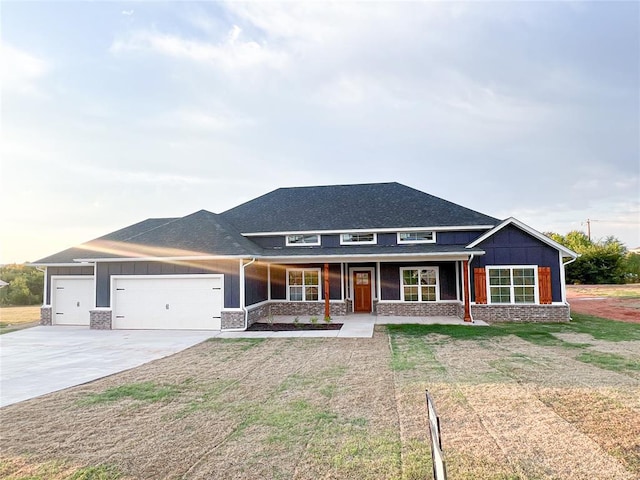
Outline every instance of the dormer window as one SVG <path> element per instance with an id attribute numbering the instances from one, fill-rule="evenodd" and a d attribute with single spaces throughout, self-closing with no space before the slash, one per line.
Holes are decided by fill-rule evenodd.
<path id="1" fill-rule="evenodd" d="M 292 234 L 286 236 L 286 246 L 320 246 L 320 234 Z"/>
<path id="2" fill-rule="evenodd" d="M 431 231 L 411 231 L 409 232 L 399 232 L 397 235 L 398 240 L 397 244 L 404 244 L 427 243 L 435 243 L 436 239 L 435 232 Z"/>
<path id="3" fill-rule="evenodd" d="M 377 244 L 377 237 L 375 233 L 345 233 L 340 236 L 340 245 L 361 244 Z"/>

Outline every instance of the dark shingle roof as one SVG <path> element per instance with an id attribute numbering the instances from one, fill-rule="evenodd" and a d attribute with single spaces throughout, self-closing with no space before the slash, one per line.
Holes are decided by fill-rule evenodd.
<path id="1" fill-rule="evenodd" d="M 142 233 L 152 230 L 177 219 L 173 218 L 151 218 L 123 228 L 85 243 L 77 247 L 73 247 L 33 262 L 33 264 L 50 264 L 73 263 L 75 258 L 87 257 L 88 252 L 93 251 L 93 247 L 105 241 L 127 241 Z"/>
<path id="2" fill-rule="evenodd" d="M 236 232 L 234 228 L 218 215 L 207 211 L 202 210 L 182 218 L 162 219 L 151 219 L 109 234 L 81 245 L 34 262 L 34 264 L 73 263 L 74 259 L 93 258 L 120 258 L 219 255 L 256 255 L 261 250 L 255 244 Z"/>
<path id="3" fill-rule="evenodd" d="M 454 226 L 497 225 L 499 220 L 401 184 L 386 183 L 308 187 L 280 188 L 222 213 L 223 217 L 238 228 L 241 233 L 264 232 L 314 231 L 361 229 Z"/>

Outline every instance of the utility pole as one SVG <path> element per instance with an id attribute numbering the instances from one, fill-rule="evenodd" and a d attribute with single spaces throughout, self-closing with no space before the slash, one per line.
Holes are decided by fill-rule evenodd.
<path id="1" fill-rule="evenodd" d="M 589 219 L 586 220 L 587 228 L 587 232 L 589 241 L 591 241 L 591 231 L 590 226 L 591 220 Z"/>

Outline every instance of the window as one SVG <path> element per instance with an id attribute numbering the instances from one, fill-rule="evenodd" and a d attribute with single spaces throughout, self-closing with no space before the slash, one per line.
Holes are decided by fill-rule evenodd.
<path id="1" fill-rule="evenodd" d="M 377 241 L 377 237 L 375 233 L 345 233 L 340 236 L 340 245 L 349 244 L 375 244 Z"/>
<path id="2" fill-rule="evenodd" d="M 537 291 L 537 277 L 536 273 L 537 269 L 535 266 L 515 266 L 513 267 L 501 266 L 499 267 L 487 267 L 488 271 L 489 303 L 502 304 L 524 304 L 528 303 L 532 304 L 537 303 L 536 293 Z"/>
<path id="3" fill-rule="evenodd" d="M 397 235 L 397 240 L 399 244 L 408 243 L 435 243 L 435 232 L 431 231 L 412 231 L 410 232 L 399 232 Z"/>
<path id="4" fill-rule="evenodd" d="M 439 300 L 438 273 L 437 267 L 407 267 L 400 269 L 402 286 L 401 297 L 403 301 L 416 302 L 434 302 Z"/>
<path id="5" fill-rule="evenodd" d="M 320 297 L 320 269 L 291 269 L 287 271 L 287 289 L 289 301 L 317 301 Z"/>
<path id="6" fill-rule="evenodd" d="M 320 235 L 316 234 L 294 234 L 286 236 L 286 246 L 320 246 Z"/>

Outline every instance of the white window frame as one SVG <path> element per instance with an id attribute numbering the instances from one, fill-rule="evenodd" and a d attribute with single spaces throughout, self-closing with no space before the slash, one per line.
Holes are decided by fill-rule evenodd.
<path id="1" fill-rule="evenodd" d="M 408 266 L 406 267 L 400 267 L 400 277 L 399 281 L 400 285 L 400 297 L 402 302 L 413 303 L 435 303 L 440 301 L 439 266 Z M 435 290 L 436 296 L 435 301 L 422 300 L 422 292 L 420 287 L 420 283 L 418 283 L 418 301 L 413 301 L 405 300 L 404 285 L 403 281 L 404 277 L 404 271 L 408 270 L 434 270 L 435 272 L 436 283 L 435 284 Z"/>
<path id="2" fill-rule="evenodd" d="M 397 244 L 417 244 L 436 243 L 436 232 L 429 230 L 414 230 L 416 231 L 397 232 Z M 407 240 L 400 238 L 404 234 L 417 234 L 419 233 L 431 233 L 432 238 L 429 240 Z"/>
<path id="3" fill-rule="evenodd" d="M 322 292 L 322 285 L 323 281 L 321 272 L 321 268 L 286 268 L 286 297 L 287 301 L 294 302 L 319 302 L 323 301 Z M 305 288 L 307 287 L 304 282 L 304 273 L 309 271 L 317 272 L 318 276 L 318 300 L 306 300 L 306 292 Z M 290 297 L 289 272 L 293 271 L 302 271 L 303 281 L 301 286 L 302 288 L 302 300 L 291 300 Z"/>
<path id="4" fill-rule="evenodd" d="M 289 234 L 285 236 L 286 246 L 298 247 L 311 246 L 321 246 L 321 238 L 320 234 Z M 306 242 L 300 243 L 290 242 L 290 238 L 295 236 L 300 236 L 304 237 L 311 236 L 316 236 L 316 241 L 312 243 L 304 243 Z"/>
<path id="5" fill-rule="evenodd" d="M 344 232 L 339 235 L 340 241 L 340 245 L 354 245 L 373 244 L 377 244 L 377 234 L 372 232 Z M 344 239 L 344 235 L 373 235 L 373 240 L 369 241 L 347 240 Z"/>
<path id="6" fill-rule="evenodd" d="M 492 265 L 485 267 L 486 273 L 486 288 L 487 304 L 500 305 L 539 305 L 539 288 L 538 265 Z M 534 285 L 532 286 L 534 290 L 534 303 L 515 303 L 515 297 L 513 279 L 513 269 L 533 269 L 534 275 Z M 509 287 L 510 291 L 510 303 L 500 302 L 491 302 L 491 287 L 498 287 L 490 285 L 490 270 L 510 270 L 510 283 Z M 500 287 L 507 287 L 505 285 Z"/>

